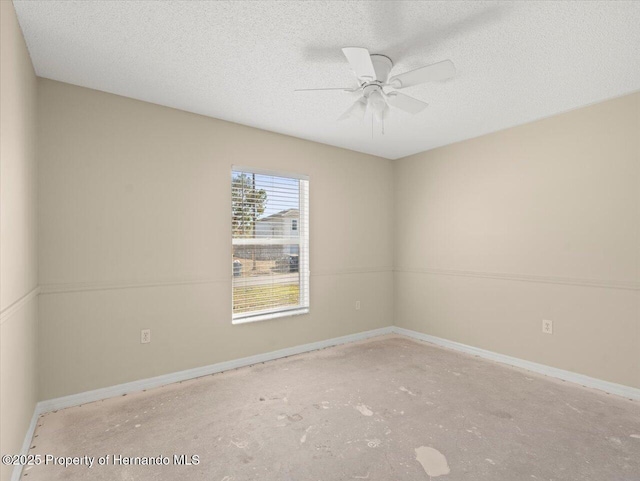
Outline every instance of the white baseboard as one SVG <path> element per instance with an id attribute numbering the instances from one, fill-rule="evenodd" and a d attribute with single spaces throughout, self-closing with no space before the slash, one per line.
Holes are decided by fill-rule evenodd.
<path id="1" fill-rule="evenodd" d="M 110 398 L 165 385 L 242 367 L 338 345 L 366 339 L 373 337 L 393 333 L 393 326 L 377 329 L 325 340 L 242 358 L 158 376 L 71 395 L 42 401 L 37 405 L 36 409 L 39 414 Z"/>
<path id="2" fill-rule="evenodd" d="M 24 455 L 28 454 L 35 430 L 40 415 L 37 405 L 32 416 L 30 424 L 27 431 L 21 448 L 20 453 Z M 11 481 L 19 481 L 22 473 L 23 466 L 15 465 L 11 477 Z"/>
<path id="3" fill-rule="evenodd" d="M 407 329 L 398 327 L 394 327 L 392 332 L 402 335 L 480 357 L 545 375 L 603 391 L 607 393 L 618 395 L 629 399 L 640 400 L 640 389 L 606 381 L 580 374 L 529 361 L 490 351 Z"/>
<path id="4" fill-rule="evenodd" d="M 24 440 L 20 454 L 28 454 L 39 416 L 44 413 L 123 395 L 173 383 L 192 379 L 216 373 L 260 363 L 342 344 L 363 340 L 374 337 L 393 333 L 393 326 L 381 328 L 283 349 L 238 359 L 154 377 L 57 398 L 41 401 L 36 405 L 32 419 Z M 22 471 L 22 466 L 16 466 L 12 473 L 11 481 L 19 481 Z"/>

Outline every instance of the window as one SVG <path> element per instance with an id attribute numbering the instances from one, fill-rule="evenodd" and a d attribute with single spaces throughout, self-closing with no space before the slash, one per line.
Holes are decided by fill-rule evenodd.
<path id="1" fill-rule="evenodd" d="M 309 184 L 307 176 L 272 173 L 255 169 L 234 167 L 232 171 L 232 301 L 233 323 L 241 323 L 309 312 L 309 255 L 308 212 Z"/>

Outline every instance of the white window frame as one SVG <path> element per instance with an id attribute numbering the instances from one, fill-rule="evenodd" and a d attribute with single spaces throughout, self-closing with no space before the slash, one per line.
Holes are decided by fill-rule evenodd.
<path id="1" fill-rule="evenodd" d="M 266 312 L 262 311 L 234 314 L 233 309 L 233 263 L 231 267 L 231 302 L 232 324 L 241 324 L 291 316 L 301 315 L 309 313 L 310 307 L 309 227 L 309 176 L 302 174 L 269 170 L 259 168 L 233 165 L 231 169 L 231 188 L 234 172 L 280 177 L 299 180 L 299 206 L 300 216 L 298 224 L 299 242 L 299 259 L 298 263 L 299 275 L 299 305 L 294 307 L 284 307 Z M 234 239 L 232 231 L 231 242 L 231 250 L 235 245 L 265 243 L 265 239 Z M 276 244 L 282 241 L 275 239 L 271 243 Z M 231 219 L 230 226 L 233 221 L 233 214 L 231 211 Z"/>

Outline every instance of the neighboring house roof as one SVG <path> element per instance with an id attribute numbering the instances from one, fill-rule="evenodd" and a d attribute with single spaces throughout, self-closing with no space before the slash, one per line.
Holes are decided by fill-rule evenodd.
<path id="1" fill-rule="evenodd" d="M 257 220 L 257 222 L 265 221 L 266 220 L 271 219 L 275 219 L 289 217 L 298 217 L 299 215 L 299 209 L 287 209 L 282 211 L 281 211 L 263 218 Z"/>

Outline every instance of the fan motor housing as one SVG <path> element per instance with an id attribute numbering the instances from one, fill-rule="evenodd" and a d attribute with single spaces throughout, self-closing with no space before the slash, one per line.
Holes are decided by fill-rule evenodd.
<path id="1" fill-rule="evenodd" d="M 382 91 L 382 87 L 377 80 L 364 85 L 362 88 L 362 91 L 365 98 L 367 98 L 375 91 Z"/>

